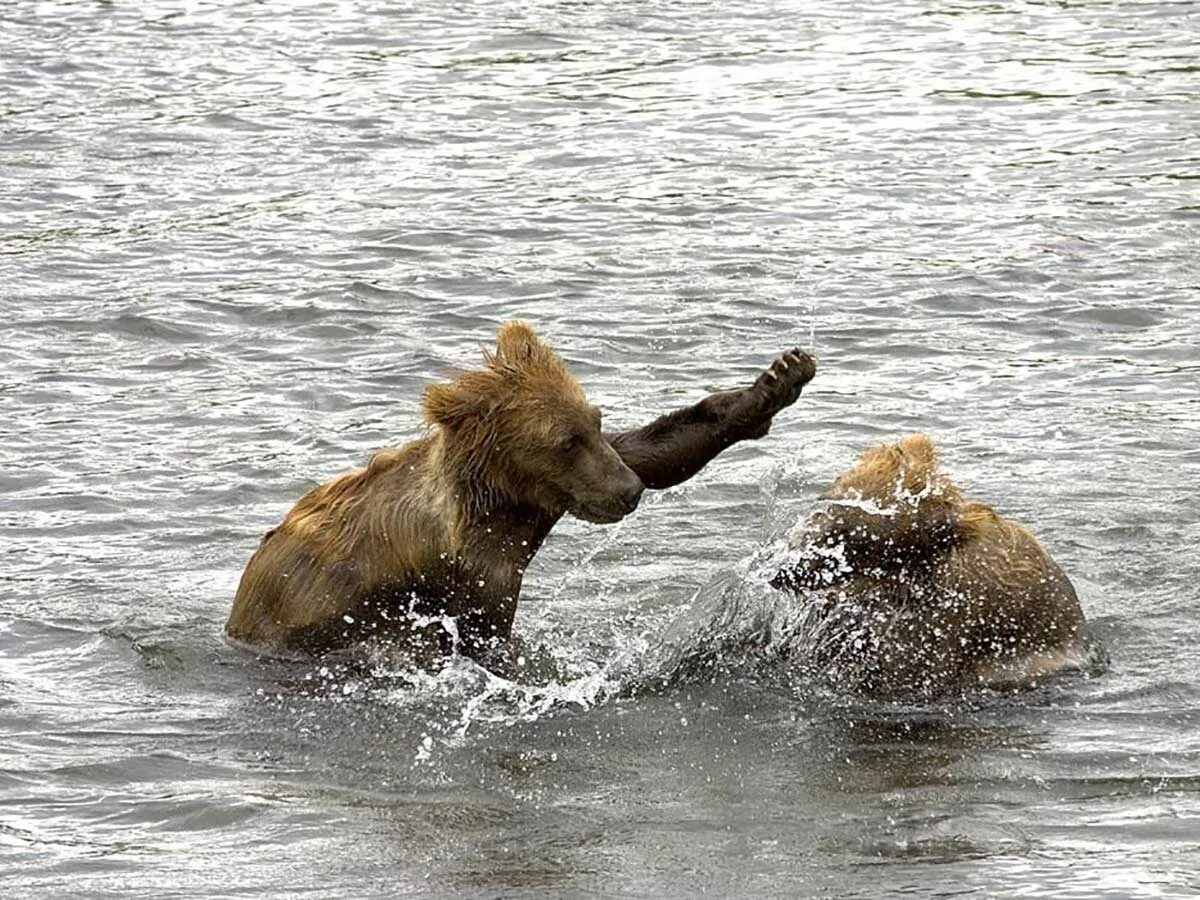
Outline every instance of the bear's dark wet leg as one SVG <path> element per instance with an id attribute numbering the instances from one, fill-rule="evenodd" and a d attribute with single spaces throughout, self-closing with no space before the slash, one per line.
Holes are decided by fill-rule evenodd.
<path id="1" fill-rule="evenodd" d="M 666 415 L 641 428 L 605 436 L 624 461 L 650 489 L 663 489 L 687 480 L 723 450 L 742 440 L 760 438 L 768 433 L 774 415 L 794 402 L 816 371 L 815 359 L 794 348 L 780 357 L 749 387 L 711 394 L 695 405 Z"/>

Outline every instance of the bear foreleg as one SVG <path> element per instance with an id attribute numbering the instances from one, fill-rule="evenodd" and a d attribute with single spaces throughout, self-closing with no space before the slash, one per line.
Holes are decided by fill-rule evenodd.
<path id="1" fill-rule="evenodd" d="M 774 416 L 795 401 L 816 372 L 815 359 L 798 349 L 792 349 L 777 359 L 749 387 L 714 393 L 692 406 L 668 414 L 639 429 L 604 435 L 626 464 L 648 488 L 661 489 L 673 486 L 690 478 L 721 452 L 739 441 L 758 438 L 767 434 Z"/>

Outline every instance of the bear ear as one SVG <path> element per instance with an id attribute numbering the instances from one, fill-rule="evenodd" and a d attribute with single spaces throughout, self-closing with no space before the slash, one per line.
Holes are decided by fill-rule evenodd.
<path id="1" fill-rule="evenodd" d="M 932 441 L 926 434 L 917 433 L 904 438 L 895 445 L 903 459 L 905 469 L 920 480 L 927 480 L 933 475 L 937 468 L 937 451 Z"/>
<path id="2" fill-rule="evenodd" d="M 481 412 L 480 394 L 460 380 L 453 382 L 429 385 L 424 391 L 422 404 L 426 423 L 452 428 L 460 425 L 472 416 Z"/>
<path id="3" fill-rule="evenodd" d="M 498 333 L 495 355 L 485 354 L 486 362 L 493 367 L 519 368 L 542 363 L 548 355 L 552 356 L 553 352 L 538 336 L 530 325 L 524 321 L 514 320 L 502 326 Z"/>

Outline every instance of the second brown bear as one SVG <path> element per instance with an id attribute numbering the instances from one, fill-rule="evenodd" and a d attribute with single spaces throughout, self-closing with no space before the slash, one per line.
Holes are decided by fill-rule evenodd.
<path id="1" fill-rule="evenodd" d="M 917 433 L 893 445 L 868 449 L 854 467 L 839 477 L 824 498 L 829 504 L 800 525 L 790 537 L 796 556 L 771 582 L 806 597 L 811 603 L 801 646 L 808 665 L 837 683 L 874 695 L 932 695 L 965 688 L 1020 683 L 1078 664 L 1085 654 L 1082 641 L 1083 614 L 1072 583 L 1030 532 L 982 503 L 966 499 L 959 488 L 938 469 L 935 447 L 927 436 Z"/>

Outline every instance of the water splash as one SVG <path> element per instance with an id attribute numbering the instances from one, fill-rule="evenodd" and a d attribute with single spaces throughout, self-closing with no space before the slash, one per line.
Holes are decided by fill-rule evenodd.
<path id="1" fill-rule="evenodd" d="M 807 296 L 807 316 L 809 327 L 808 339 L 805 348 L 809 353 L 816 354 L 817 346 L 816 340 L 817 304 L 817 298 L 812 275 L 805 271 L 796 273 L 792 280 L 793 290 L 796 294 L 802 290 Z M 799 309 L 799 300 L 796 305 Z"/>

